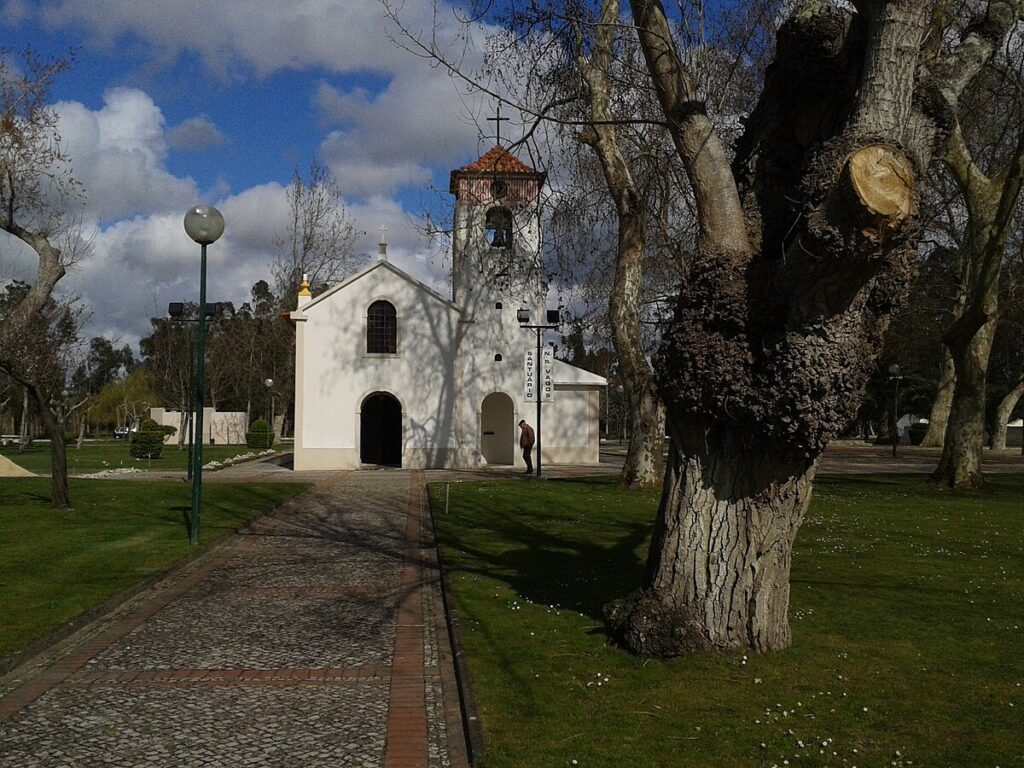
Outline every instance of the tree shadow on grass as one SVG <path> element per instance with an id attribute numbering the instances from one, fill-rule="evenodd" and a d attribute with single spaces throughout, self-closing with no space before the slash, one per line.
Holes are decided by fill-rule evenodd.
<path id="1" fill-rule="evenodd" d="M 503 581 L 521 596 L 534 603 L 572 610 L 601 622 L 604 604 L 638 589 L 642 580 L 646 556 L 646 545 L 653 529 L 654 509 L 649 518 L 637 519 L 636 514 L 616 516 L 614 510 L 595 512 L 576 503 L 572 508 L 540 509 L 535 511 L 483 509 L 466 518 L 457 531 L 450 523 L 442 535 L 443 543 L 459 551 L 453 564 L 459 570 Z M 561 480 L 548 482 L 561 486 L 576 483 L 593 487 L 593 480 Z"/>
<path id="2" fill-rule="evenodd" d="M 191 541 L 191 506 L 174 506 L 169 509 L 172 513 L 177 512 L 181 514 L 182 520 L 186 533 Z"/>

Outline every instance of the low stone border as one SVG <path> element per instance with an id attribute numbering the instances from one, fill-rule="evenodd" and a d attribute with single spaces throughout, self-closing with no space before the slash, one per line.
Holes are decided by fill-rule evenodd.
<path id="1" fill-rule="evenodd" d="M 220 461 L 212 461 L 202 466 L 205 472 L 215 472 L 229 467 L 264 459 L 279 452 L 272 448 L 256 452 L 249 452 L 242 454 Z"/>
<path id="2" fill-rule="evenodd" d="M 482 724 L 475 701 L 471 674 L 462 650 L 461 625 L 458 614 L 451 601 L 448 571 L 441 549 L 441 543 L 437 530 L 435 513 L 429 491 L 429 484 L 424 484 L 424 490 L 426 494 L 434 542 L 434 550 L 436 555 L 440 577 L 441 593 L 445 618 L 453 653 L 455 678 L 458 690 L 463 729 L 466 739 L 466 747 L 470 765 L 475 766 L 484 752 L 484 744 Z"/>

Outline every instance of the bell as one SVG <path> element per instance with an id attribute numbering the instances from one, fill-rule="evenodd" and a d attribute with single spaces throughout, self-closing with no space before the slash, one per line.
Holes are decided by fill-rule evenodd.
<path id="1" fill-rule="evenodd" d="M 494 231 L 494 235 L 491 244 L 491 248 L 504 248 L 508 246 L 506 230 L 498 228 Z"/>

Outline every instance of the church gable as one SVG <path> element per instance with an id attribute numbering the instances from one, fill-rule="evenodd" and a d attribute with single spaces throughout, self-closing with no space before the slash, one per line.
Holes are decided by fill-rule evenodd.
<path id="1" fill-rule="evenodd" d="M 357 295 L 370 293 L 389 283 L 393 278 L 397 277 L 417 294 L 422 294 L 423 301 L 440 304 L 451 310 L 459 311 L 459 307 L 423 283 L 389 262 L 385 261 L 378 261 L 326 291 L 302 306 L 295 312 L 305 315 L 321 306 L 341 300 L 346 302 L 353 301 Z"/>

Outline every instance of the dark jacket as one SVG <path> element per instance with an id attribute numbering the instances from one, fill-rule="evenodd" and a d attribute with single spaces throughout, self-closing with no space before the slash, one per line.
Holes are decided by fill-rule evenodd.
<path id="1" fill-rule="evenodd" d="M 535 442 L 535 433 L 532 427 L 525 423 L 521 428 L 521 432 L 519 444 L 522 449 L 527 449 L 532 448 Z"/>

